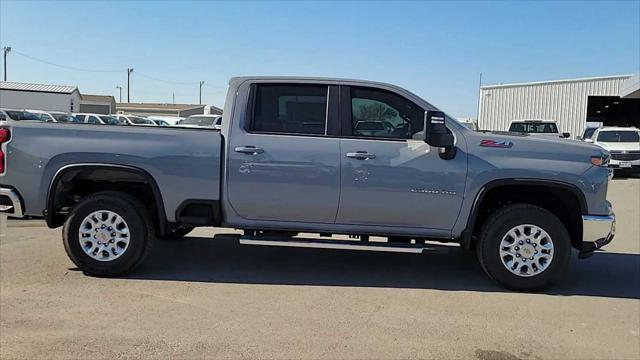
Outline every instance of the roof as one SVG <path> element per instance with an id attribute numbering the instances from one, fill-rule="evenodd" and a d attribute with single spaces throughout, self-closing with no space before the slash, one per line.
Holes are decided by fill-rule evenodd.
<path id="1" fill-rule="evenodd" d="M 100 95 L 82 94 L 81 96 L 81 100 L 85 101 L 96 102 L 115 102 L 115 98 L 113 96 L 107 95 Z"/>
<path id="2" fill-rule="evenodd" d="M 510 122 L 515 123 L 523 123 L 527 122 L 534 123 L 553 123 L 557 122 L 555 120 L 547 119 L 517 119 Z"/>
<path id="3" fill-rule="evenodd" d="M 600 127 L 599 130 L 600 132 L 611 131 L 638 131 L 640 130 L 634 127 L 617 127 L 611 126 L 613 127 L 604 126 L 606 127 Z"/>
<path id="4" fill-rule="evenodd" d="M 205 105 L 191 104 L 179 104 L 157 103 L 117 103 L 116 106 L 119 110 L 131 109 L 146 110 L 157 109 L 162 110 L 177 111 L 191 109 L 204 108 Z"/>
<path id="5" fill-rule="evenodd" d="M 40 92 L 51 93 L 70 94 L 79 89 L 75 86 L 53 85 L 28 83 L 12 82 L 0 81 L 0 89 L 5 90 L 17 91 Z"/>
<path id="6" fill-rule="evenodd" d="M 489 85 L 481 86 L 481 89 L 487 89 L 507 87 L 530 86 L 534 85 L 549 84 L 562 83 L 579 82 L 592 81 L 612 79 L 626 79 L 632 77 L 631 73 L 624 75 L 618 75 L 608 76 L 592 77 L 569 79 L 554 80 L 542 81 L 528 82 L 503 84 Z"/>

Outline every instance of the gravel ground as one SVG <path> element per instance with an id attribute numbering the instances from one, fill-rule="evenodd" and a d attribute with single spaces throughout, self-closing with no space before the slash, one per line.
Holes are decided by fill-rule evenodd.
<path id="1" fill-rule="evenodd" d="M 146 263 L 127 278 L 103 279 L 84 276 L 66 257 L 60 239 L 60 229 L 50 230 L 39 221 L 11 221 L 0 241 L 0 358 L 374 358 L 378 359 L 413 358 L 542 359 L 553 358 L 595 359 L 640 359 L 640 179 L 615 179 L 610 186 L 610 197 L 618 217 L 617 235 L 612 244 L 588 260 L 573 259 L 570 273 L 564 285 L 543 293 L 527 294 L 504 291 L 485 277 L 474 258 L 456 248 L 421 255 L 239 246 L 231 229 L 199 229 L 183 241 L 157 242 Z"/>

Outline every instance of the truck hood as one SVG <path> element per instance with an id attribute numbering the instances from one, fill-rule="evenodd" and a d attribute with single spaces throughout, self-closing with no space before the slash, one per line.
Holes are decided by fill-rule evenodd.
<path id="1" fill-rule="evenodd" d="M 501 157 L 506 156 L 519 158 L 523 161 L 530 159 L 543 159 L 567 161 L 583 161 L 589 163 L 591 156 L 600 156 L 607 153 L 603 148 L 593 144 L 575 140 L 543 136 L 532 136 L 515 133 L 501 132 L 491 132 L 481 133 L 477 132 L 467 137 L 467 144 L 472 152 L 476 151 L 479 153 L 489 153 L 499 152 Z"/>

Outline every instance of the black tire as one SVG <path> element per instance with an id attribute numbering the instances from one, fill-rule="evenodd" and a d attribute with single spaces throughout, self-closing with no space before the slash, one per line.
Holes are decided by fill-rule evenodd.
<path id="1" fill-rule="evenodd" d="M 195 227 L 189 226 L 182 226 L 184 227 L 180 227 L 173 229 L 171 229 L 168 233 L 161 236 L 157 236 L 158 239 L 165 240 L 178 240 L 183 238 L 196 228 Z"/>
<path id="2" fill-rule="evenodd" d="M 492 279 L 508 289 L 523 291 L 531 291 L 544 289 L 557 283 L 566 275 L 569 265 L 571 250 L 571 244 L 570 237 L 564 224 L 552 213 L 544 208 L 527 204 L 513 204 L 500 209 L 491 214 L 482 227 L 476 248 L 479 261 L 483 269 Z M 539 227 L 548 233 L 553 243 L 553 257 L 547 268 L 540 273 L 529 277 L 525 277 L 512 273 L 502 262 L 500 255 L 500 246 L 503 238 L 513 227 L 524 224 L 531 224 Z"/>
<path id="3" fill-rule="evenodd" d="M 106 191 L 93 194 L 88 196 L 75 205 L 63 228 L 63 243 L 68 256 L 77 267 L 88 275 L 103 277 L 115 277 L 131 271 L 142 262 L 147 255 L 152 244 L 152 221 L 146 208 L 135 198 L 123 192 L 111 191 Z M 125 221 L 129 228 L 129 245 L 119 258 L 109 261 L 99 261 L 86 254 L 80 244 L 79 230 L 84 219 L 92 213 L 100 210 L 108 210 L 117 214 Z"/>

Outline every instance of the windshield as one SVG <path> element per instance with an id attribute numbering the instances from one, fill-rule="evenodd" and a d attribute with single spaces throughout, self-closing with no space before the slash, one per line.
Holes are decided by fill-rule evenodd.
<path id="1" fill-rule="evenodd" d="M 591 139 L 593 135 L 597 129 L 598 128 L 587 128 L 584 133 L 583 139 Z"/>
<path id="2" fill-rule="evenodd" d="M 122 122 L 115 117 L 111 116 L 99 116 L 102 121 L 106 124 L 111 125 L 120 125 L 121 123 Z"/>
<path id="3" fill-rule="evenodd" d="M 57 114 L 53 113 L 55 114 L 51 114 L 55 119 L 58 122 L 80 122 L 75 117 L 69 114 Z"/>
<path id="4" fill-rule="evenodd" d="M 130 121 L 135 124 L 142 125 L 155 125 L 153 124 L 155 123 L 150 120 L 144 118 L 138 117 L 129 117 Z"/>
<path id="5" fill-rule="evenodd" d="M 6 112 L 11 119 L 16 120 L 35 120 L 42 121 L 42 120 L 38 115 L 25 111 L 7 110 Z"/>
<path id="6" fill-rule="evenodd" d="M 555 123 L 543 123 L 511 123 L 509 130 L 510 132 L 533 133 L 558 133 L 557 127 Z"/>
<path id="7" fill-rule="evenodd" d="M 193 116 L 185 119 L 180 122 L 180 125 L 187 125 L 208 126 L 212 126 L 216 118 L 217 117 L 210 116 L 212 117 L 206 116 Z"/>
<path id="8" fill-rule="evenodd" d="M 170 126 L 170 124 L 163 120 L 152 120 L 154 121 L 156 125 L 163 126 Z"/>
<path id="9" fill-rule="evenodd" d="M 620 130 L 622 131 L 601 131 L 598 135 L 597 141 L 602 142 L 632 143 L 640 141 L 640 135 L 638 131 L 626 131 Z"/>

